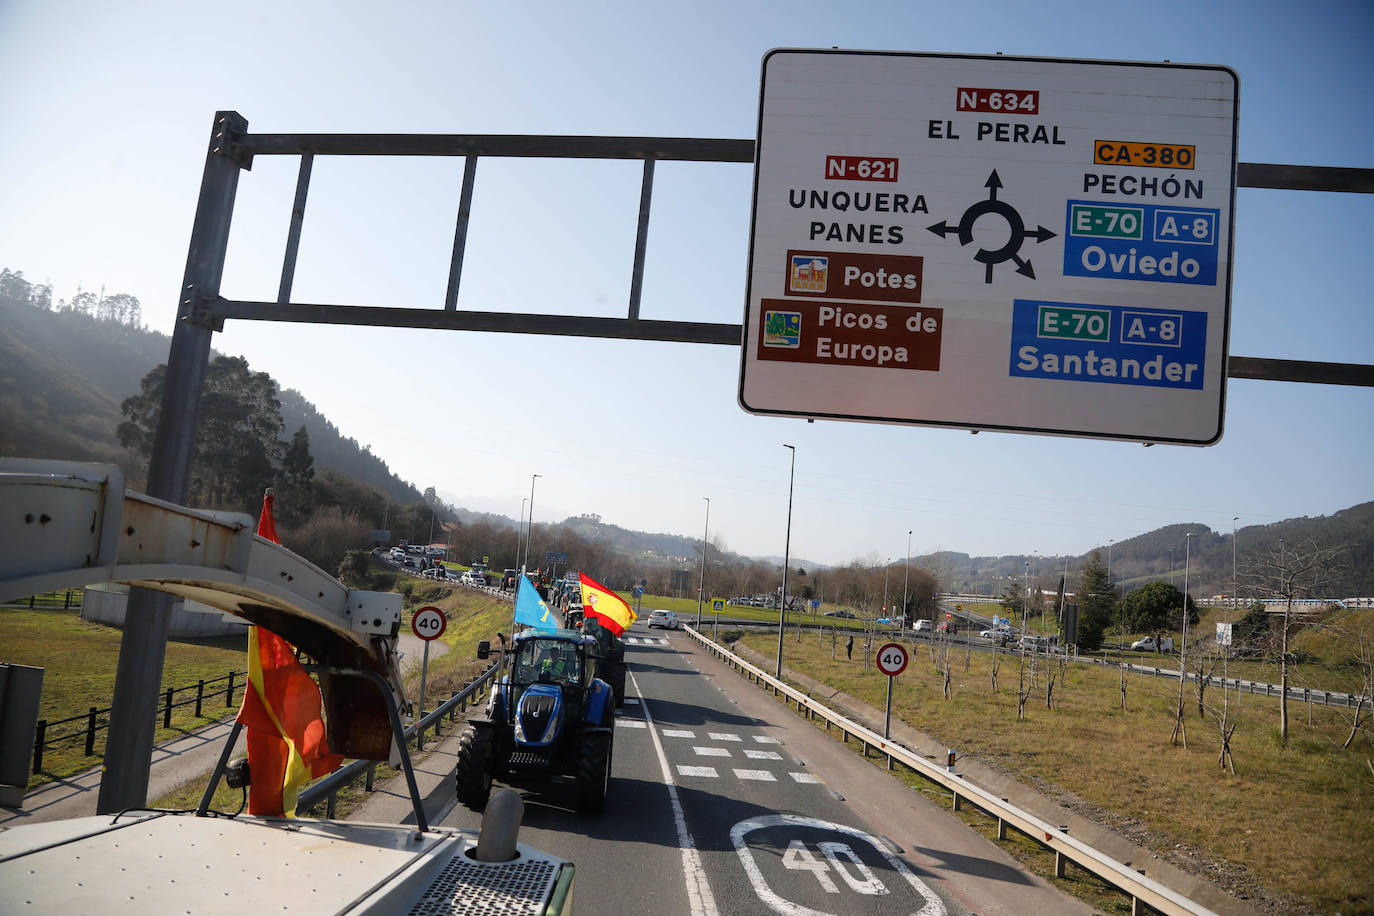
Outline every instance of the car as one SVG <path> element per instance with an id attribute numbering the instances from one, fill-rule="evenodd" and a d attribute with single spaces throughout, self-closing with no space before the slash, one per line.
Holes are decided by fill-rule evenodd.
<path id="1" fill-rule="evenodd" d="M 1174 648 L 1174 642 L 1172 637 L 1164 637 L 1160 638 L 1152 637 L 1146 637 L 1135 641 L 1131 644 L 1130 648 L 1135 651 L 1173 652 Z"/>
<path id="2" fill-rule="evenodd" d="M 914 632 L 931 632 L 933 629 L 933 624 L 931 620 L 925 619 L 915 621 Z"/>
<path id="3" fill-rule="evenodd" d="M 650 629 L 657 627 L 669 629 L 680 629 L 681 625 L 681 621 L 673 611 L 669 610 L 653 610 L 649 616 L 648 625 Z"/>
<path id="4" fill-rule="evenodd" d="M 841 610 L 835 610 L 837 611 L 826 612 L 823 616 L 846 619 L 856 619 L 855 615 L 847 611 Z"/>
<path id="5" fill-rule="evenodd" d="M 461 574 L 460 581 L 462 584 L 472 586 L 485 586 L 486 582 L 485 576 L 479 573 L 468 570 Z"/>

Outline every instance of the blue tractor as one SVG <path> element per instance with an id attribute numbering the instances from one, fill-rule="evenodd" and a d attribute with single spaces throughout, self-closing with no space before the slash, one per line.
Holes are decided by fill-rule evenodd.
<path id="1" fill-rule="evenodd" d="M 484 717 L 470 718 L 460 738 L 455 784 L 457 800 L 474 810 L 484 810 L 494 780 L 510 781 L 531 777 L 571 776 L 575 783 L 577 809 L 595 812 L 603 807 L 609 785 L 612 760 L 615 698 L 611 687 L 595 675 L 599 654 L 596 639 L 571 630 L 540 631 L 528 630 L 514 636 L 509 647 L 500 649 L 501 667 Z M 492 652 L 489 642 L 479 643 L 478 658 L 487 659 Z"/>

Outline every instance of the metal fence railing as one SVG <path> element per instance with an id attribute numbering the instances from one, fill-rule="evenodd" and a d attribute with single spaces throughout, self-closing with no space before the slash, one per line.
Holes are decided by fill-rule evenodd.
<path id="1" fill-rule="evenodd" d="M 1068 861 L 1104 880 L 1132 899 L 1132 912 L 1138 912 L 1142 903 L 1163 914 L 1209 914 L 1210 910 L 1070 835 L 1064 827 L 1049 823 L 966 780 L 962 774 L 942 769 L 920 754 L 832 710 L 802 692 L 777 679 L 687 626 L 686 632 L 712 654 L 756 684 L 788 703 L 795 703 L 799 714 L 826 721 L 826 728 L 839 728 L 846 742 L 852 737 L 862 743 L 865 754 L 873 747 L 888 758 L 889 769 L 897 762 L 952 794 L 955 811 L 969 803 L 997 821 L 997 838 L 1004 839 L 1009 826 L 1054 852 L 1056 875 L 1062 877 Z"/>
<path id="2" fill-rule="evenodd" d="M 36 774 L 42 770 L 44 750 L 60 743 L 84 738 L 84 756 L 94 756 L 97 733 L 108 728 L 110 708 L 90 707 L 86 714 L 50 721 L 41 718 L 36 726 L 33 750 L 32 772 Z M 209 680 L 201 679 L 194 685 L 165 688 L 156 713 L 163 728 L 171 728 L 173 709 L 194 705 L 194 715 L 199 719 L 207 701 L 213 703 L 222 695 L 225 709 L 233 708 L 235 694 L 246 682 L 246 672 L 231 670 L 227 675 Z M 178 700 L 177 696 L 194 691 L 190 695 Z M 225 681 L 224 688 L 215 686 Z M 78 725 L 82 727 L 63 728 Z"/>
<path id="3" fill-rule="evenodd" d="M 326 806 L 326 817 L 335 818 L 338 793 L 361 778 L 365 780 L 365 791 L 372 791 L 377 761 L 355 760 L 303 790 L 298 797 L 297 809 L 302 815 L 323 802 Z M 423 749 L 424 732 L 432 727 L 437 731 L 443 719 L 455 720 L 459 714 L 466 711 L 469 704 L 478 700 L 489 687 L 497 668 L 492 665 L 432 711 L 405 729 L 404 734 L 407 739 L 415 737 L 417 749 Z"/>

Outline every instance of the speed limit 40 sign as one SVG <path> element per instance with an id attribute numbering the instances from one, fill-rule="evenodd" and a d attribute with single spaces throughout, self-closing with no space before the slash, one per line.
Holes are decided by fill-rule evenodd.
<path id="1" fill-rule="evenodd" d="M 876 664 L 880 672 L 894 678 L 904 671 L 909 661 L 907 650 L 899 643 L 889 643 L 880 647 L 877 653 Z"/>
<path id="2" fill-rule="evenodd" d="M 432 640 L 441 636 L 446 630 L 446 617 L 441 610 L 433 606 L 427 606 L 417 610 L 412 619 L 412 628 L 415 635 L 423 640 Z"/>

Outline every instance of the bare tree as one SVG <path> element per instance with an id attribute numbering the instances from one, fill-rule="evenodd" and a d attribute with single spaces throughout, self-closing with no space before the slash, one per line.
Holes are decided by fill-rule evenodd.
<path id="1" fill-rule="evenodd" d="M 1263 553 L 1252 560 L 1250 578 L 1258 592 L 1282 602 L 1281 622 L 1277 632 L 1280 675 L 1280 742 L 1286 747 L 1289 731 L 1288 689 L 1290 674 L 1290 640 L 1302 623 L 1295 611 L 1296 602 L 1316 595 L 1335 582 L 1340 570 L 1338 562 L 1345 550 L 1345 545 L 1320 544 L 1309 539 L 1292 545 L 1280 540 L 1277 548 Z"/>

